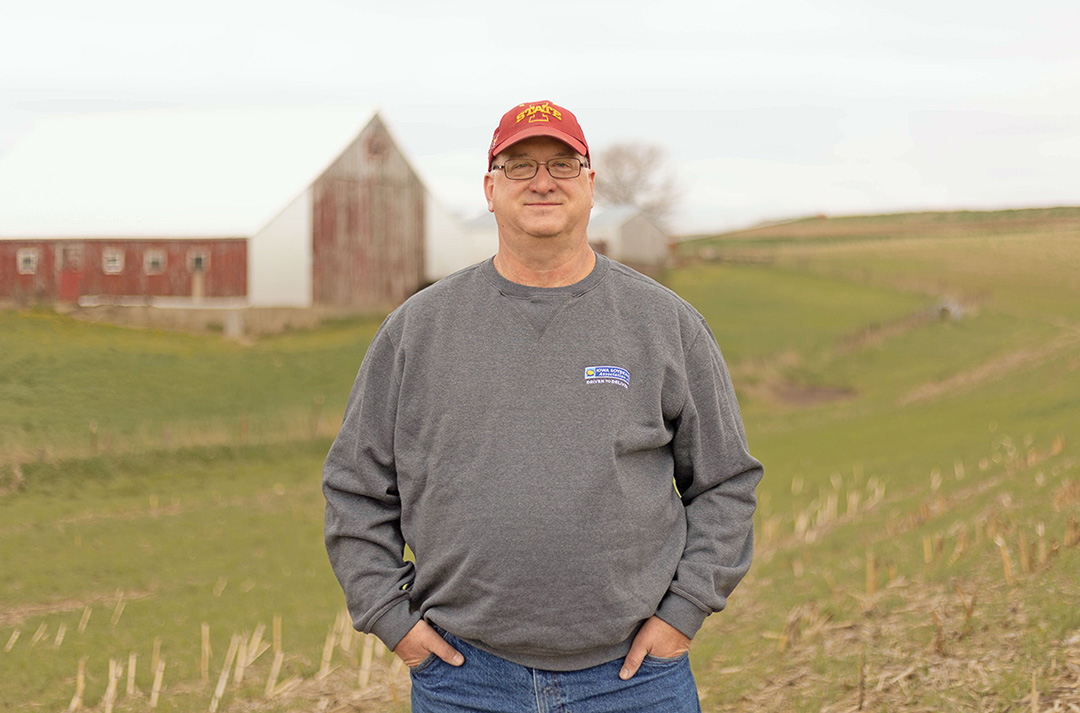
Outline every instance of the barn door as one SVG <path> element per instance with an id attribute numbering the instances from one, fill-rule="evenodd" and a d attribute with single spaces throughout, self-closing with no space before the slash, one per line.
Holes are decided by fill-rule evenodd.
<path id="1" fill-rule="evenodd" d="M 202 251 L 190 251 L 188 257 L 188 266 L 192 274 L 191 281 L 191 296 L 196 301 L 201 300 L 205 295 L 206 288 L 205 283 L 208 257 L 206 253 Z"/>
<path id="2" fill-rule="evenodd" d="M 59 257 L 59 267 L 60 277 L 58 297 L 60 301 L 69 302 L 76 302 L 81 294 L 81 282 L 83 267 L 83 253 L 82 246 L 74 245 L 60 247 Z"/>

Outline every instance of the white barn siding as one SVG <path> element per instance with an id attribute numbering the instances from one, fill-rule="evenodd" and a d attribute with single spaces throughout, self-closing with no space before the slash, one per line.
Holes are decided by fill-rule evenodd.
<path id="1" fill-rule="evenodd" d="M 493 217 L 488 228 L 486 220 L 481 226 L 474 220 L 469 226 L 450 213 L 428 194 L 425 205 L 425 276 L 428 282 L 434 282 L 454 272 L 487 259 L 496 253 L 498 246 L 498 239 Z"/>
<path id="2" fill-rule="evenodd" d="M 312 197 L 310 186 L 263 228 L 250 238 L 248 250 L 248 267 L 249 271 L 248 300 L 252 307 L 311 307 L 313 300 L 313 265 L 311 232 L 312 220 Z"/>

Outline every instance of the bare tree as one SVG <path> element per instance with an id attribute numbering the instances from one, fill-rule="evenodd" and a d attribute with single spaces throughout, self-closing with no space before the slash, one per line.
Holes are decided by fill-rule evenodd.
<path id="1" fill-rule="evenodd" d="M 597 171 L 595 191 L 597 202 L 606 205 L 630 205 L 636 207 L 661 227 L 665 227 L 680 194 L 673 171 L 669 165 L 665 151 L 659 146 L 637 142 L 621 142 L 598 152 L 593 164 Z"/>

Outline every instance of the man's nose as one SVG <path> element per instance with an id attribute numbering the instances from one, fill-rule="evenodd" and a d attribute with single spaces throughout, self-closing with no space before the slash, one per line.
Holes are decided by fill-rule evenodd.
<path id="1" fill-rule="evenodd" d="M 546 163 L 540 163 L 537 167 L 537 172 L 531 181 L 530 188 L 536 192 L 547 192 L 551 190 L 555 187 L 555 179 L 550 175 Z"/>

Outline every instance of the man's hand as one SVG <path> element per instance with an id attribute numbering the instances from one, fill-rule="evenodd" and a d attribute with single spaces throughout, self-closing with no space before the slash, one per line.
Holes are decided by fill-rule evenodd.
<path id="1" fill-rule="evenodd" d="M 410 669 L 422 663 L 431 652 L 451 665 L 458 666 L 464 664 L 464 657 L 444 640 L 435 629 L 421 619 L 392 650 Z"/>
<path id="2" fill-rule="evenodd" d="M 691 640 L 669 624 L 656 616 L 652 616 L 644 623 L 636 636 L 626 657 L 620 673 L 620 679 L 628 680 L 635 675 L 647 654 L 663 658 L 676 658 L 689 650 Z"/>

